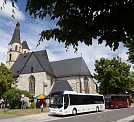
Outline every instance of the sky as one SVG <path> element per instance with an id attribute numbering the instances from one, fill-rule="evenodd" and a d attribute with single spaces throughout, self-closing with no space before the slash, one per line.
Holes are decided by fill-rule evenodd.
<path id="1" fill-rule="evenodd" d="M 25 40 L 26 40 L 31 51 L 37 51 L 46 49 L 48 54 L 49 60 L 51 61 L 55 61 L 73 58 L 76 58 L 82 56 L 86 63 L 92 75 L 95 73 L 94 68 L 95 60 L 100 60 L 101 57 L 106 58 L 110 60 L 114 57 L 118 56 L 122 58 L 122 61 L 129 64 L 127 61 L 128 57 L 126 54 L 127 50 L 123 45 L 124 44 L 120 44 L 119 48 L 115 51 L 111 50 L 110 47 L 105 47 L 105 43 L 98 45 L 98 40 L 93 40 L 93 44 L 91 46 L 87 46 L 83 43 L 79 43 L 78 50 L 77 52 L 70 46 L 67 52 L 64 43 L 59 43 L 59 42 L 52 39 L 49 41 L 44 40 L 37 48 L 36 45 L 38 44 L 39 36 L 42 30 L 50 29 L 55 27 L 55 23 L 54 21 L 50 21 L 49 18 L 44 18 L 43 20 L 39 19 L 31 19 L 31 18 L 28 12 L 25 12 L 26 2 L 26 0 L 18 0 L 18 2 L 14 5 L 16 6 L 15 11 L 15 19 L 11 17 L 12 15 L 12 9 L 13 9 L 10 1 L 7 1 L 7 3 L 4 8 L 0 11 L 0 62 L 4 63 L 5 65 L 6 61 L 8 48 L 8 43 L 11 41 L 14 30 L 17 22 L 20 22 L 20 30 L 21 42 Z M 0 0 L 0 8 L 3 4 L 4 0 Z M 133 70 L 132 67 L 131 70 Z"/>

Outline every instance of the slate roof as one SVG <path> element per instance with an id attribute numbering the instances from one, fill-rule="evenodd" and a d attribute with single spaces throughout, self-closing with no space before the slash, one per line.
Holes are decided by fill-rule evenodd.
<path id="1" fill-rule="evenodd" d="M 54 72 L 55 76 L 58 77 L 74 76 L 92 76 L 83 58 L 81 57 L 77 57 L 79 58 L 74 58 L 65 60 L 55 61 L 50 63 Z"/>
<path id="2" fill-rule="evenodd" d="M 9 44 L 17 43 L 21 44 L 20 37 L 20 24 L 21 23 L 17 22 L 16 27 L 13 34 L 12 38 Z"/>
<path id="3" fill-rule="evenodd" d="M 50 74 L 54 76 L 54 73 L 49 61 L 48 58 L 46 50 L 42 51 L 40 51 L 34 52 L 34 53 L 41 65 L 44 70 L 45 71 Z M 40 54 L 42 55 L 39 55 Z"/>
<path id="4" fill-rule="evenodd" d="M 21 74 L 23 70 L 23 69 L 31 56 L 31 55 L 35 55 L 35 56 L 40 64 L 43 70 L 48 73 L 52 75 L 54 75 L 53 71 L 49 62 L 46 50 L 42 50 L 42 51 L 31 52 L 31 53 L 20 54 L 17 59 L 13 66 L 12 66 L 10 70 L 14 73 L 14 76 L 19 76 L 19 74 Z M 39 70 L 40 67 L 36 67 L 34 72 L 40 71 Z M 29 73 L 29 71 L 27 70 L 24 72 L 22 73 Z M 34 64 L 31 64 L 31 68 L 33 65 Z M 28 68 L 27 66 L 26 68 Z"/>
<path id="5" fill-rule="evenodd" d="M 22 44 L 22 49 L 26 49 L 30 50 L 26 41 L 23 41 Z"/>
<path id="6" fill-rule="evenodd" d="M 29 58 L 31 54 L 32 53 L 26 53 L 24 54 L 20 54 L 17 59 L 15 63 L 13 65 L 10 70 L 14 73 L 14 76 L 19 76 L 19 75 L 21 72 L 26 63 Z"/>
<path id="7" fill-rule="evenodd" d="M 53 92 L 59 91 L 60 89 L 60 91 L 64 90 L 73 91 L 73 90 L 69 84 L 67 80 L 59 80 L 61 81 L 56 81 L 54 84 L 54 85 L 49 94 L 51 94 Z"/>
<path id="8" fill-rule="evenodd" d="M 11 71 L 13 71 L 15 76 L 19 76 L 19 74 L 26 74 L 31 72 L 30 68 L 33 67 L 33 64 L 32 64 L 34 61 L 28 63 L 31 63 L 27 65 L 30 67 L 25 67 L 32 54 L 33 56 L 34 54 L 34 58 L 36 58 L 40 65 L 36 65 L 35 69 L 34 67 L 34 72 L 36 72 L 43 71 L 48 73 L 58 78 L 58 77 L 62 77 L 79 76 L 92 76 L 83 58 L 81 57 L 69 59 L 57 61 L 51 62 L 49 62 L 48 56 L 46 50 L 43 50 L 39 51 L 29 53 L 21 54 L 20 54 L 17 59 L 13 66 L 11 67 Z M 25 69 L 25 70 L 22 69 L 26 68 Z M 33 58 L 32 60 L 34 60 Z"/>
<path id="9" fill-rule="evenodd" d="M 36 51 L 35 53 L 47 58 L 48 59 L 47 51 L 45 50 L 39 50 L 41 51 Z"/>

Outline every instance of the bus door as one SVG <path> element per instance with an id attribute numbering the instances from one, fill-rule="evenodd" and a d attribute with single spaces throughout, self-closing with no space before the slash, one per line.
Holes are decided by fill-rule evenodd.
<path id="1" fill-rule="evenodd" d="M 65 94 L 64 97 L 64 109 L 66 109 L 68 107 L 69 103 L 69 101 L 68 94 Z"/>

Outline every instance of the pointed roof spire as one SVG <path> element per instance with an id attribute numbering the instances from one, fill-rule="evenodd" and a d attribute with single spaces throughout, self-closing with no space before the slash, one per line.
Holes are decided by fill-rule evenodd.
<path id="1" fill-rule="evenodd" d="M 21 23 L 17 22 L 16 27 L 13 34 L 12 39 L 9 44 L 18 43 L 20 43 L 21 45 L 20 38 L 20 24 Z"/>
<path id="2" fill-rule="evenodd" d="M 30 50 L 26 41 L 23 41 L 22 44 L 22 49 L 26 49 Z"/>

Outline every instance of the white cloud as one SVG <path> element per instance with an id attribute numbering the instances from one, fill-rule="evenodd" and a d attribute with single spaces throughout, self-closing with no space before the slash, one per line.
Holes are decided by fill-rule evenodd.
<path id="1" fill-rule="evenodd" d="M 12 2 L 11 1 L 7 1 L 7 2 L 4 6 L 4 8 L 3 5 L 3 1 L 5 0 L 0 0 L 0 7 L 2 7 L 3 7 L 2 10 L 0 10 L 0 15 L 4 17 L 12 18 L 13 20 L 12 16 L 13 14 L 12 10 L 14 9 L 15 13 L 14 15 L 16 20 L 25 20 L 24 14 L 21 12 L 16 4 L 14 4 L 16 8 L 13 8 L 12 6 Z"/>

